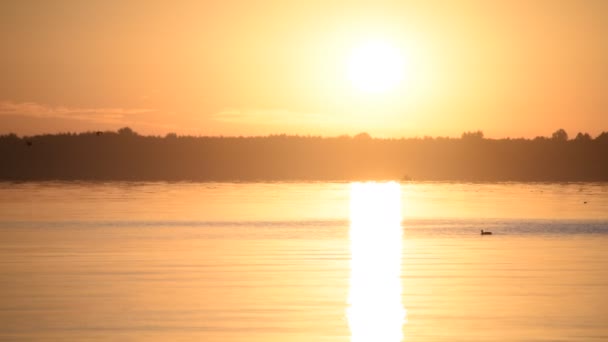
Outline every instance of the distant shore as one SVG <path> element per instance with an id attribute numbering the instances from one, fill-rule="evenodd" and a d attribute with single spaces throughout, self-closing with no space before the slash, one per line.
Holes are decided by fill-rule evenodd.
<path id="1" fill-rule="evenodd" d="M 355 136 L 325 137 L 278 135 L 259 137 L 195 137 L 170 134 L 164 137 L 142 136 L 127 128 L 117 131 L 56 134 L 21 137 L 13 134 L 0 136 L 0 180 L 18 181 L 39 180 L 204 181 L 330 181 L 375 180 L 430 181 L 465 181 L 486 182 L 507 181 L 532 182 L 589 181 L 608 181 L 608 131 L 594 137 L 580 133 L 570 140 L 564 130 L 559 130 L 550 137 L 538 137 L 534 139 L 485 139 L 482 132 L 467 132 L 460 138 L 430 138 L 377 139 L 363 133 Z"/>

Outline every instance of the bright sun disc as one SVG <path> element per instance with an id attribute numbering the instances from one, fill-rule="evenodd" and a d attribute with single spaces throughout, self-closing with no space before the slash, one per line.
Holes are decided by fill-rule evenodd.
<path id="1" fill-rule="evenodd" d="M 348 76 L 353 85 L 359 90 L 369 93 L 381 93 L 393 89 L 402 81 L 404 72 L 404 59 L 399 50 L 395 47 L 385 42 L 379 41 L 372 41 L 360 45 L 352 51 L 348 64 Z"/>

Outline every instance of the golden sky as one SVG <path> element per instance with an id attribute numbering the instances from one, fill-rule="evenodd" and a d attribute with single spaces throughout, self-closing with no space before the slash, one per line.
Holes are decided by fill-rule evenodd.
<path id="1" fill-rule="evenodd" d="M 595 135 L 608 128 L 608 1 L 258 1 L 114 1 L 102 0 L 0 1 L 0 133 L 30 134 L 48 132 L 116 129 L 127 125 L 144 134 L 258 135 L 276 133 L 326 135 L 354 134 L 364 131 L 379 137 L 439 135 L 458 136 L 464 131 L 481 129 L 490 137 L 531 137 L 549 134 L 562 127 L 572 135 L 581 130 Z M 383 41 L 398 50 L 405 64 L 400 84 L 382 93 L 364 93 L 348 78 L 348 62 L 355 50 L 367 41 Z"/>

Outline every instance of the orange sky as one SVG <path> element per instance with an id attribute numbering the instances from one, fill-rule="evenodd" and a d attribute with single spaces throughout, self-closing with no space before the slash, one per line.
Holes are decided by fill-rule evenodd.
<path id="1" fill-rule="evenodd" d="M 481 129 L 490 137 L 531 137 L 549 134 L 562 127 L 572 135 L 581 130 L 596 135 L 608 126 L 608 1 L 391 1 L 95 1 L 11 1 L 0 2 L 0 133 L 34 134 L 48 132 L 116 129 L 127 125 L 143 134 L 255 135 L 277 133 L 325 135 L 354 134 L 365 130 L 374 136 L 459 136 L 463 131 Z M 349 53 L 366 39 L 381 39 L 399 48 L 408 64 L 401 85 L 384 94 L 366 94 L 356 90 L 345 75 Z"/>

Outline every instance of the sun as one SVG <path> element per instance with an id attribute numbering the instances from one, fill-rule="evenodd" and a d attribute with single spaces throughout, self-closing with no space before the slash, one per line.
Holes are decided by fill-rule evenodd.
<path id="1" fill-rule="evenodd" d="M 367 93 L 383 93 L 395 89 L 402 82 L 404 75 L 405 60 L 400 50 L 386 41 L 375 40 L 365 42 L 359 45 L 352 50 L 348 62 L 348 77 L 353 86 L 360 91 Z"/>

